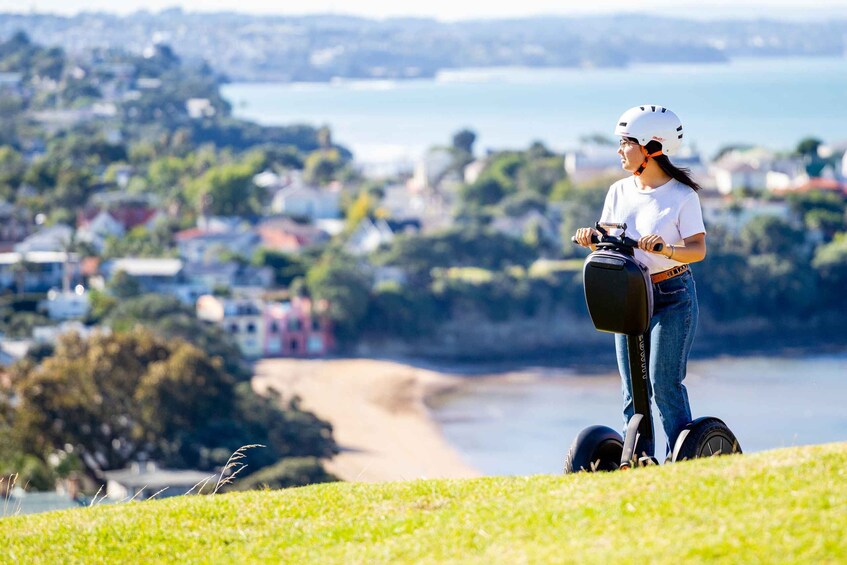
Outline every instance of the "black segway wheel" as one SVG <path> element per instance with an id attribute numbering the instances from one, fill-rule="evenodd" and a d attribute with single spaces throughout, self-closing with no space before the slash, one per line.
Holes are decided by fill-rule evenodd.
<path id="1" fill-rule="evenodd" d="M 574 440 L 567 454 L 564 465 L 564 473 L 573 473 L 581 471 L 593 472 L 600 471 L 613 471 L 619 468 L 623 447 L 623 439 L 619 433 L 609 427 L 597 425 L 584 429 Z"/>
<path id="2" fill-rule="evenodd" d="M 723 455 L 738 454 L 742 453 L 738 440 L 723 421 L 714 417 L 701 417 L 688 424 L 683 430 L 675 443 L 671 461 L 675 462 L 690 459 Z"/>

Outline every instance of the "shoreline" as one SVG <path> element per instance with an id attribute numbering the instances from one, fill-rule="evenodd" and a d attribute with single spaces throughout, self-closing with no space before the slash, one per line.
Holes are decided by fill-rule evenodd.
<path id="1" fill-rule="evenodd" d="M 399 357 L 341 357 L 318 359 L 277 358 L 260 360 L 255 364 L 252 385 L 259 394 L 273 387 L 287 399 L 295 395 L 301 398 L 301 407 L 333 425 L 333 435 L 341 450 L 339 454 L 324 463 L 326 470 L 345 481 L 360 482 L 402 481 L 423 478 L 469 478 L 483 476 L 484 472 L 467 461 L 457 447 L 448 441 L 430 406 L 437 405 L 440 397 L 457 392 L 477 379 L 511 379 L 514 372 L 522 374 L 521 383 L 527 378 L 544 379 L 548 369 L 560 370 L 576 378 L 614 374 L 616 370 L 614 359 L 595 358 L 593 364 L 579 358 L 552 358 L 548 356 L 481 362 Z M 775 358 L 847 354 L 846 348 L 830 346 L 821 348 L 769 347 L 745 352 L 725 351 L 691 357 L 693 361 L 721 360 L 730 357 L 745 358 L 756 357 Z"/>
<path id="2" fill-rule="evenodd" d="M 324 463 L 327 471 L 346 481 L 361 482 L 401 481 L 422 478 L 468 478 L 482 476 L 481 472 L 463 460 L 459 452 L 447 442 L 425 402 L 433 396 L 446 393 L 461 386 L 463 377 L 394 361 L 352 358 L 348 359 L 263 359 L 256 363 L 252 382 L 254 388 L 259 394 L 272 387 L 286 398 L 296 395 L 300 397 L 302 407 L 333 425 L 333 435 L 341 450 L 339 454 Z"/>

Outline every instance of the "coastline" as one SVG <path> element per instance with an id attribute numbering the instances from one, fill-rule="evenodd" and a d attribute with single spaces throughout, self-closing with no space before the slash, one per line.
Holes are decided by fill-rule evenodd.
<path id="1" fill-rule="evenodd" d="M 341 453 L 324 463 L 327 470 L 345 481 L 362 482 L 402 481 L 423 478 L 466 478 L 501 472 L 490 462 L 485 441 L 474 439 L 472 445 L 457 439 L 450 430 L 442 427 L 453 418 L 487 421 L 497 436 L 514 434 L 513 423 L 507 423 L 496 413 L 499 391 L 522 395 L 526 405 L 539 408 L 513 414 L 520 422 L 548 421 L 555 416 L 546 407 L 551 399 L 579 398 L 577 405 L 570 405 L 575 414 L 587 410 L 608 411 L 606 420 L 613 421 L 617 414 L 616 404 L 595 397 L 608 384 L 607 377 L 616 375 L 615 360 L 597 356 L 591 361 L 580 355 L 566 360 L 558 356 L 525 357 L 520 359 L 464 361 L 396 356 L 389 358 L 358 357 L 319 359 L 262 359 L 254 366 L 253 388 L 261 393 L 272 386 L 286 398 L 299 395 L 302 407 L 330 423 Z M 749 407 L 733 406 L 737 394 L 743 395 L 752 381 L 756 387 L 768 384 L 767 394 L 778 394 L 780 387 L 802 381 L 806 396 L 822 389 L 813 375 L 798 369 L 790 379 L 783 377 L 776 388 L 763 376 L 761 360 L 790 367 L 809 355 L 835 356 L 847 360 L 844 346 L 807 347 L 769 342 L 770 347 L 736 348 L 693 357 L 689 386 L 698 391 L 699 409 L 731 416 L 740 426 L 740 432 L 759 449 L 767 448 L 775 441 L 771 434 L 763 437 L 757 420 L 748 418 Z M 436 418 L 434 410 L 442 411 L 442 399 L 482 390 L 494 394 L 485 405 L 460 403 L 445 420 Z M 733 359 L 753 362 L 744 373 L 730 374 L 722 385 L 714 370 L 707 372 L 712 385 L 703 388 L 701 372 L 709 365 L 728 363 Z M 534 473 L 557 469 L 558 461 L 532 461 L 535 451 L 520 452 L 511 454 L 526 462 L 525 466 L 504 473 Z M 804 413 L 786 421 L 796 428 L 779 441 L 787 445 L 795 443 L 808 415 Z M 579 430 L 569 430 L 563 421 L 548 443 L 558 446 L 562 433 L 569 438 Z M 736 391 L 731 398 L 724 397 L 726 385 Z M 560 397 L 561 386 L 568 386 L 568 397 Z M 544 431 L 534 441 L 543 441 Z"/>
<path id="2" fill-rule="evenodd" d="M 463 384 L 460 376 L 393 361 L 354 358 L 350 359 L 263 359 L 256 363 L 252 383 L 259 394 L 272 387 L 288 398 L 296 395 L 301 398 L 301 406 L 332 424 L 333 434 L 342 451 L 324 465 L 327 470 L 345 481 L 364 482 L 400 481 L 422 478 L 465 478 L 481 476 L 481 472 L 464 461 L 458 451 L 448 443 L 426 405 L 427 399 L 454 389 Z"/>

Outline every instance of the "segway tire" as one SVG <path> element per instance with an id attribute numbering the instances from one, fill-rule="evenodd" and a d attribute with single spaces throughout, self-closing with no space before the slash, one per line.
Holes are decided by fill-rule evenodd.
<path id="1" fill-rule="evenodd" d="M 723 421 L 714 417 L 701 417 L 688 424 L 679 435 L 675 444 L 671 460 L 675 462 L 690 459 L 723 455 L 738 454 L 742 453 L 739 443 L 733 433 Z"/>
<path id="2" fill-rule="evenodd" d="M 619 468 L 623 447 L 623 438 L 619 433 L 609 427 L 597 425 L 584 429 L 574 440 L 567 454 L 564 464 L 564 473 L 568 474 L 583 471 L 589 472 L 606 471 L 613 471 Z"/>

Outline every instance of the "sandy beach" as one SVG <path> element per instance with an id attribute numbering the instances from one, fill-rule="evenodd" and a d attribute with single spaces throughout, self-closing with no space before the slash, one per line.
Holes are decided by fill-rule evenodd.
<path id="1" fill-rule="evenodd" d="M 459 386 L 461 377 L 436 372 L 390 361 L 362 359 L 303 360 L 299 359 L 265 359 L 256 364 L 253 386 L 260 393 L 272 386 L 286 397 L 299 394 L 302 406 L 332 424 L 334 437 L 343 451 L 325 465 L 329 471 L 345 481 L 377 482 L 429 478 L 462 478 L 480 476 L 443 437 L 438 426 L 431 417 L 425 403 L 427 396 Z"/>

